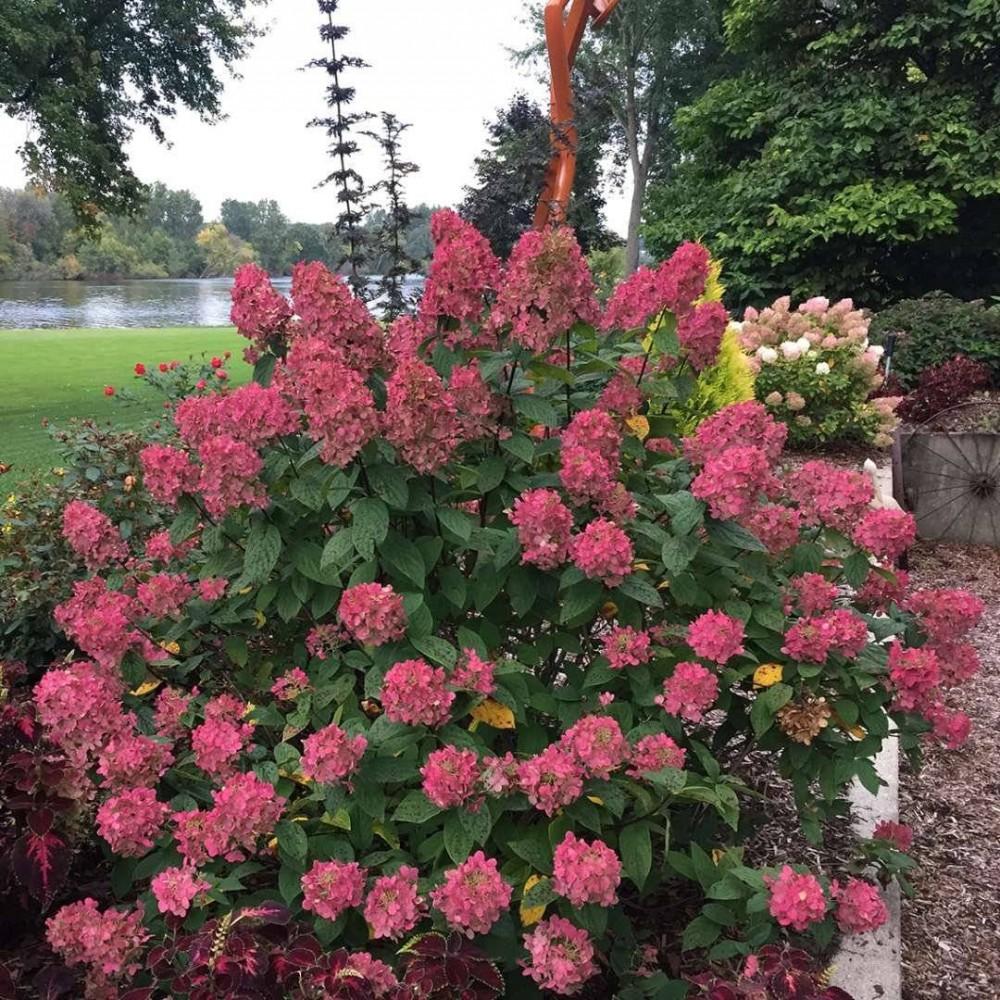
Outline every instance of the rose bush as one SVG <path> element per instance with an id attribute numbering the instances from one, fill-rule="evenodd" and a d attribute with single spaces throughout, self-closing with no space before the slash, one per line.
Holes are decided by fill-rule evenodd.
<path id="1" fill-rule="evenodd" d="M 184 398 L 174 409 L 175 431 L 142 449 L 142 491 L 169 512 L 172 526 L 137 550 L 102 511 L 68 507 L 62 520 L 68 543 L 91 571 L 55 613 L 78 655 L 51 668 L 34 689 L 31 711 L 79 820 L 91 813 L 111 856 L 117 906 L 77 898 L 48 918 L 48 942 L 82 976 L 88 996 L 169 997 L 469 997 L 565 995 L 681 997 L 691 984 L 664 972 L 664 948 L 704 950 L 709 962 L 736 960 L 791 932 L 819 940 L 876 927 L 884 915 L 878 884 L 909 867 L 895 830 L 861 846 L 832 883 L 789 864 L 763 870 L 748 863 L 746 756 L 767 757 L 792 786 L 805 832 L 817 840 L 853 778 L 879 788 L 872 760 L 894 723 L 908 752 L 926 735 L 957 745 L 969 727 L 948 690 L 975 671 L 975 651 L 960 640 L 982 609 L 971 595 L 907 593 L 891 562 L 914 537 L 909 515 L 872 510 L 869 480 L 813 461 L 785 479 L 776 471 L 787 431 L 754 401 L 725 408 L 680 442 L 669 414 L 716 356 L 728 319 L 718 302 L 698 303 L 708 275 L 708 252 L 693 243 L 618 286 L 603 312 L 571 231 L 526 234 L 503 267 L 482 236 L 448 211 L 434 217 L 436 249 L 421 310 L 384 333 L 342 281 L 318 264 L 297 265 L 289 304 L 252 265 L 237 274 L 233 314 L 256 370 L 250 386 Z M 682 912 L 683 941 L 657 932 Z M 37 848 L 29 824 L 21 850 Z"/>
<path id="2" fill-rule="evenodd" d="M 764 403 L 770 413 L 788 427 L 790 444 L 806 447 L 853 441 L 887 448 L 897 422 L 894 413 L 898 397 L 869 398 L 884 382 L 879 368 L 883 347 L 868 344 L 869 319 L 847 298 L 832 305 L 823 297 L 812 298 L 793 310 L 787 295 L 763 310 L 747 308 L 742 327 L 742 342 L 756 370 L 756 398 Z"/>

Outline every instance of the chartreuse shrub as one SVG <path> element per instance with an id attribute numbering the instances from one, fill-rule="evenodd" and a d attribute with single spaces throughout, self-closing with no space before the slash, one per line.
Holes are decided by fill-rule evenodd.
<path id="1" fill-rule="evenodd" d="M 743 759 L 768 760 L 792 787 L 806 834 L 817 840 L 854 777 L 877 790 L 873 759 L 893 724 L 908 752 L 924 733 L 956 745 L 969 728 L 948 690 L 976 669 L 974 650 L 959 640 L 982 610 L 971 595 L 908 591 L 891 562 L 915 535 L 909 514 L 871 509 L 868 479 L 815 461 L 784 480 L 776 470 L 786 431 L 753 401 L 723 409 L 681 444 L 665 411 L 691 388 L 693 374 L 714 362 L 728 320 L 719 303 L 703 302 L 708 253 L 693 243 L 618 287 L 603 314 L 571 231 L 526 234 L 503 269 L 476 231 L 447 211 L 434 217 L 435 256 L 419 314 L 396 321 L 387 339 L 341 280 L 316 263 L 297 266 L 289 305 L 254 266 L 238 273 L 233 314 L 257 367 L 253 385 L 184 399 L 174 410 L 174 432 L 143 449 L 141 491 L 168 510 L 172 525 L 137 551 L 96 501 L 66 507 L 62 532 L 89 572 L 54 616 L 79 653 L 51 669 L 32 692 L 38 737 L 23 750 L 58 762 L 62 807 L 22 824 L 17 857 L 48 903 L 57 888 L 30 858 L 57 858 L 90 810 L 113 865 L 114 903 L 63 889 L 45 933 L 93 997 L 127 984 L 138 998 L 217 996 L 395 998 L 573 995 L 677 998 L 695 984 L 672 979 L 666 959 L 683 947 L 743 985 L 782 963 L 780 947 L 734 971 L 767 943 L 871 930 L 886 919 L 880 884 L 907 867 L 905 829 L 884 829 L 822 880 L 789 857 L 772 869 L 753 865 Z"/>
<path id="2" fill-rule="evenodd" d="M 869 319 L 846 298 L 832 305 L 823 297 L 812 298 L 793 310 L 787 295 L 763 310 L 747 308 L 741 330 L 742 343 L 756 370 L 755 395 L 788 429 L 788 439 L 793 445 L 807 447 L 852 442 L 888 447 L 897 421 L 893 413 L 900 399 L 893 397 L 870 398 L 871 393 L 884 382 L 879 367 L 884 348 L 868 344 Z"/>

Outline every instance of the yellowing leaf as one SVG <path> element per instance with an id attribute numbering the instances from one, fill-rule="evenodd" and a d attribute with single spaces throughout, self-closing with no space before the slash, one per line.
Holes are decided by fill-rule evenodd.
<path id="1" fill-rule="evenodd" d="M 472 710 L 471 714 L 473 719 L 486 724 L 496 729 L 516 729 L 516 723 L 514 715 L 511 709 L 492 699 L 487 699 Z"/>
<path id="2" fill-rule="evenodd" d="M 163 682 L 158 679 L 151 679 L 145 681 L 129 693 L 136 697 L 142 697 L 157 689 Z"/>
<path id="3" fill-rule="evenodd" d="M 267 619 L 265 615 L 259 610 L 255 610 L 255 625 L 258 629 L 263 627 L 266 623 Z"/>
<path id="4" fill-rule="evenodd" d="M 544 915 L 546 907 L 545 905 L 537 906 L 533 907 L 529 906 L 525 906 L 522 899 L 519 909 L 519 913 L 522 925 L 526 927 L 531 926 L 541 920 Z M 544 880 L 543 876 L 535 874 L 530 876 L 525 882 L 524 887 L 523 894 L 527 895 L 532 888 Z"/>
<path id="5" fill-rule="evenodd" d="M 758 667 L 755 671 L 753 677 L 753 681 L 755 686 L 763 688 L 769 687 L 781 681 L 783 677 L 783 665 L 776 663 L 766 663 Z"/>
<path id="6" fill-rule="evenodd" d="M 162 642 L 159 644 L 162 649 L 168 653 L 175 656 L 180 653 L 180 647 L 178 643 L 174 641 L 167 642 Z"/>
<path id="7" fill-rule="evenodd" d="M 399 837 L 391 828 L 380 822 L 374 822 L 372 826 L 373 833 L 380 837 L 384 842 L 394 849 L 399 849 L 401 844 Z"/>
<path id="8" fill-rule="evenodd" d="M 650 430 L 650 425 L 649 421 L 645 416 L 637 415 L 626 420 L 626 425 L 638 439 L 643 441 L 649 436 Z"/>
<path id="9" fill-rule="evenodd" d="M 635 562 L 633 565 L 633 571 L 649 571 L 650 568 L 648 564 L 644 562 Z"/>
<path id="10" fill-rule="evenodd" d="M 237 593 L 242 596 L 251 593 L 252 587 L 249 586 L 242 589 Z"/>
<path id="11" fill-rule="evenodd" d="M 598 796 L 589 795 L 591 796 L 586 796 L 588 800 L 596 805 L 600 806 L 604 806 L 604 800 Z"/>
<path id="12" fill-rule="evenodd" d="M 726 855 L 726 851 L 722 849 L 717 848 L 712 850 L 711 855 L 712 861 L 717 867 Z"/>

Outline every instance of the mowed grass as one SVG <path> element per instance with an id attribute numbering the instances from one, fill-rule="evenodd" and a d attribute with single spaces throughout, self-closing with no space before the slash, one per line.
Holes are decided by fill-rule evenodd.
<path id="1" fill-rule="evenodd" d="M 226 367 L 234 383 L 247 381 L 251 369 L 242 361 L 242 350 L 246 343 L 232 328 L 186 328 L 154 329 L 0 330 L 0 463 L 14 467 L 0 482 L 0 489 L 60 464 L 59 454 L 42 421 L 60 427 L 73 418 L 88 418 L 127 429 L 160 412 L 164 397 L 134 375 L 134 365 L 141 360 L 149 369 L 162 361 L 202 362 L 229 349 L 233 354 Z M 137 398 L 132 404 L 103 394 L 106 385 L 126 389 Z"/>

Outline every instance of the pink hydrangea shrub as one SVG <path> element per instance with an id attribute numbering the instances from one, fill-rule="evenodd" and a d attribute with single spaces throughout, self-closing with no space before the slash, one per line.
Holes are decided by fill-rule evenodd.
<path id="1" fill-rule="evenodd" d="M 647 772 L 655 772 L 667 767 L 678 769 L 683 769 L 686 759 L 686 751 L 682 748 L 666 733 L 655 733 L 641 738 L 632 749 L 629 759 L 629 767 L 626 773 L 631 777 L 641 780 Z"/>
<path id="2" fill-rule="evenodd" d="M 512 887 L 501 877 L 496 859 L 485 857 L 483 851 L 476 851 L 466 861 L 445 873 L 444 883 L 429 893 L 433 904 L 444 916 L 450 927 L 469 936 L 488 933 L 510 903 L 513 892 Z"/>
<path id="3" fill-rule="evenodd" d="M 151 879 L 151 888 L 160 913 L 173 915 L 179 918 L 186 917 L 192 903 L 198 896 L 211 888 L 211 883 L 199 877 L 195 869 L 189 866 L 166 868 Z"/>
<path id="4" fill-rule="evenodd" d="M 888 919 L 888 908 L 878 887 L 862 879 L 852 878 L 842 885 L 835 881 L 831 885 L 831 894 L 836 903 L 835 917 L 839 928 L 844 934 L 857 934 L 873 931 L 884 925 Z"/>
<path id="5" fill-rule="evenodd" d="M 589 842 L 577 837 L 570 830 L 554 850 L 554 874 L 552 884 L 553 890 L 567 899 L 576 907 L 590 903 L 611 907 L 617 900 L 617 889 L 621 881 L 622 866 L 617 854 L 599 838 Z"/>
<path id="6" fill-rule="evenodd" d="M 590 578 L 599 579 L 608 587 L 616 587 L 631 573 L 634 552 L 631 541 L 624 531 L 612 522 L 605 519 L 600 518 L 590 522 L 582 532 L 574 537 L 571 543 L 571 554 L 574 564 Z"/>
<path id="7" fill-rule="evenodd" d="M 719 687 L 716 675 L 699 663 L 691 662 L 682 662 L 677 664 L 672 675 L 663 682 L 663 694 L 657 696 L 656 701 L 668 713 L 696 723 L 702 720 L 706 711 L 714 704 L 718 696 Z"/>
<path id="8" fill-rule="evenodd" d="M 555 569 L 568 559 L 574 517 L 556 491 L 547 489 L 528 490 L 515 500 L 509 520 L 518 528 L 518 538 L 522 549 L 521 562 L 547 570 Z"/>
<path id="9" fill-rule="evenodd" d="M 722 665 L 745 652 L 744 641 L 746 631 L 742 622 L 722 612 L 709 611 L 702 614 L 689 625 L 686 637 L 688 643 L 697 655 Z"/>
<path id="10" fill-rule="evenodd" d="M 335 920 L 347 909 L 361 905 L 364 893 L 364 872 L 357 862 L 326 861 L 316 861 L 300 880 L 304 896 L 302 907 L 328 920 Z"/>
<path id="11" fill-rule="evenodd" d="M 391 720 L 412 725 L 424 725 L 435 728 L 444 724 L 448 719 L 455 694 L 447 689 L 447 675 L 443 669 L 432 667 L 422 659 L 399 661 L 386 673 L 383 683 L 381 699 L 387 716 Z"/>
<path id="12" fill-rule="evenodd" d="M 365 900 L 364 914 L 374 939 L 385 938 L 397 940 L 413 929 L 424 914 L 424 902 L 418 891 L 418 869 L 403 864 L 394 875 L 382 876 L 376 879 Z"/>
<path id="13" fill-rule="evenodd" d="M 593 944 L 587 933 L 562 917 L 552 916 L 542 921 L 530 932 L 524 935 L 524 944 L 529 956 L 528 962 L 524 964 L 525 973 L 540 986 L 561 995 L 571 995 L 576 992 L 598 971 Z"/>
<path id="14" fill-rule="evenodd" d="M 807 930 L 809 925 L 823 920 L 826 912 L 827 902 L 821 885 L 813 875 L 796 873 L 790 866 L 784 865 L 778 877 L 764 877 L 769 891 L 769 912 L 782 927 L 787 927 L 800 932 Z"/>
<path id="15" fill-rule="evenodd" d="M 121 562 L 128 558 L 128 547 L 118 530 L 107 516 L 85 501 L 73 500 L 63 509 L 62 524 L 63 535 L 75 553 L 83 559 L 88 569 L 96 570 L 115 562 Z"/>
<path id="16" fill-rule="evenodd" d="M 445 746 L 431 752 L 420 771 L 423 781 L 423 789 L 428 799 L 442 809 L 463 806 L 478 808 L 473 797 L 480 771 L 479 761 L 475 751 L 451 746 Z"/>
<path id="17" fill-rule="evenodd" d="M 517 774 L 519 787 L 527 796 L 532 805 L 547 815 L 552 816 L 561 808 L 571 804 L 579 798 L 583 789 L 584 771 L 571 750 L 559 744 L 552 744 L 540 753 L 521 762 Z"/>
<path id="18" fill-rule="evenodd" d="M 651 639 L 648 631 L 635 629 L 629 626 L 612 629 L 602 640 L 604 654 L 607 658 L 612 669 L 619 670 L 632 666 L 638 666 L 648 662 L 652 658 Z"/>
<path id="19" fill-rule="evenodd" d="M 351 736 L 335 723 L 314 732 L 303 740 L 303 751 L 301 759 L 301 769 L 304 776 L 322 784 L 336 784 L 344 781 L 356 771 L 367 746 L 367 739 L 362 735 Z"/>
<path id="20" fill-rule="evenodd" d="M 338 619 L 355 640 L 362 644 L 377 646 L 402 638 L 406 629 L 406 617 L 403 605 L 403 598 L 390 587 L 372 583 L 360 584 L 343 591 L 338 608 Z"/>

